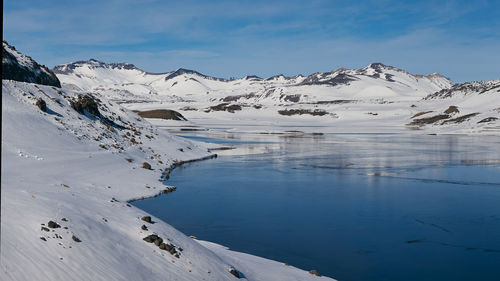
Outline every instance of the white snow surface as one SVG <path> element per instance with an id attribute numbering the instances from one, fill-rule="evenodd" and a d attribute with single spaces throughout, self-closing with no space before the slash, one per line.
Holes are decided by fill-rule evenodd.
<path id="1" fill-rule="evenodd" d="M 317 73 L 307 76 L 287 77 L 280 75 L 266 79 L 248 77 L 232 80 L 219 79 L 182 69 L 172 72 L 157 74 L 147 73 L 129 64 L 107 64 L 92 60 L 57 66 L 54 71 L 66 89 L 75 89 L 97 93 L 134 110 L 171 109 L 178 111 L 191 122 L 201 126 L 224 126 L 232 130 L 276 131 L 297 128 L 301 130 L 328 133 L 350 132 L 371 133 L 385 132 L 414 133 L 500 134 L 500 121 L 494 120 L 488 123 L 478 123 L 485 118 L 499 118 L 500 102 L 498 88 L 484 93 L 469 89 L 467 95 L 454 94 L 453 100 L 443 98 L 423 99 L 433 93 L 452 88 L 455 83 L 440 74 L 422 75 L 412 74 L 397 68 L 376 63 L 357 70 L 339 69 L 325 73 Z M 479 113 L 468 120 L 458 123 L 449 122 L 445 123 L 439 122 L 422 126 L 409 126 L 415 114 L 426 111 L 441 112 L 450 106 L 458 106 L 461 114 Z M 242 107 L 233 112 L 213 110 L 209 107 L 225 104 Z M 324 115 L 297 114 L 293 115 L 279 114 L 284 110 L 317 111 Z"/>
<path id="2" fill-rule="evenodd" d="M 2 95 L 1 246 L 1 280 L 238 280 L 228 272 L 233 266 L 246 277 L 241 280 L 333 280 L 326 277 L 317 277 L 305 271 L 277 262 L 233 251 L 215 244 L 193 240 L 157 218 L 152 217 L 153 225 L 140 220 L 147 213 L 128 204 L 129 200 L 157 195 L 167 188 L 160 180 L 164 169 L 176 162 L 202 158 L 211 155 L 203 145 L 173 136 L 155 127 L 134 113 L 100 96 L 99 110 L 104 117 L 116 123 L 115 127 L 107 125 L 90 114 L 83 115 L 72 109 L 69 101 L 80 93 L 65 89 L 13 81 L 2 80 Z M 182 250 L 179 259 L 142 239 L 153 232 Z M 34 104 L 39 97 L 46 101 L 48 110 L 44 113 Z M 47 232 L 41 229 L 51 220 L 62 226 Z M 151 170 L 141 168 L 143 161 L 151 164 Z M 143 224 L 147 225 L 148 231 L 140 229 Z M 73 235 L 82 241 L 73 241 Z"/>

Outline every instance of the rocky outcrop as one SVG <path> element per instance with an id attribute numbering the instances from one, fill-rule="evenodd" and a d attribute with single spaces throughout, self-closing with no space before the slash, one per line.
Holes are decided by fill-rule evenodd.
<path id="1" fill-rule="evenodd" d="M 23 54 L 16 50 L 15 47 L 11 46 L 5 41 L 3 41 L 2 58 L 2 80 L 14 80 L 16 81 L 33 83 L 58 87 L 61 88 L 61 83 L 54 73 L 45 66 L 39 64 L 30 57 Z"/>

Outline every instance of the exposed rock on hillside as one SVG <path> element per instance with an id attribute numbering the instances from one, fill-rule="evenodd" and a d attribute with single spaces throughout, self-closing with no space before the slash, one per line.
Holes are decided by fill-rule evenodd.
<path id="1" fill-rule="evenodd" d="M 2 56 L 2 79 L 33 83 L 59 87 L 61 87 L 60 81 L 53 72 L 43 65 L 40 65 L 30 57 L 20 53 L 14 47 L 9 45 L 6 41 L 3 41 Z"/>
<path id="2" fill-rule="evenodd" d="M 186 121 L 187 119 L 178 112 L 173 110 L 165 109 L 158 109 L 156 110 L 140 111 L 136 111 L 136 113 L 140 116 L 144 118 L 154 118 L 170 120 Z"/>

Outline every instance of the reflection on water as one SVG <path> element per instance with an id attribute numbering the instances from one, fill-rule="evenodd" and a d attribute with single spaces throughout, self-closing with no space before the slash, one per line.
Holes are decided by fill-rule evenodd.
<path id="1" fill-rule="evenodd" d="M 317 269 L 320 273 L 342 280 L 500 280 L 500 137 L 371 135 L 308 135 L 294 134 L 284 135 L 244 134 L 206 131 L 182 133 L 190 138 L 238 147 L 233 150 L 216 151 L 221 155 L 218 159 L 194 163 L 174 170 L 168 184 L 179 187 L 175 193 L 133 204 L 161 218 L 187 234 L 225 245 L 233 249 L 285 262 L 304 269 Z"/>

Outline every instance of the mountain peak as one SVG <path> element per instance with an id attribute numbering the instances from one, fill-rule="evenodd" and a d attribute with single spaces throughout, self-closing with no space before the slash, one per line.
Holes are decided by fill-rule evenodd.
<path id="1" fill-rule="evenodd" d="M 379 62 L 373 62 L 375 63 L 371 63 L 368 67 L 375 69 L 378 69 L 384 68 L 388 67 L 384 64 Z M 394 67 L 389 67 L 392 68 Z"/>
<path id="2" fill-rule="evenodd" d="M 228 81 L 225 79 L 221 78 L 217 78 L 205 75 L 198 72 L 197 71 L 183 68 L 178 68 L 177 70 L 171 73 L 166 77 L 165 76 L 165 81 L 176 77 L 185 74 L 191 74 L 199 76 L 207 79 L 221 81 Z"/>
<path id="3" fill-rule="evenodd" d="M 92 58 L 88 60 L 77 61 L 61 65 L 55 66 L 53 69 L 55 73 L 61 74 L 65 74 L 70 73 L 77 68 L 86 66 L 93 69 L 98 68 L 119 69 L 132 70 L 136 70 L 144 72 L 138 68 L 134 65 L 129 63 L 106 63 L 102 61 Z"/>

